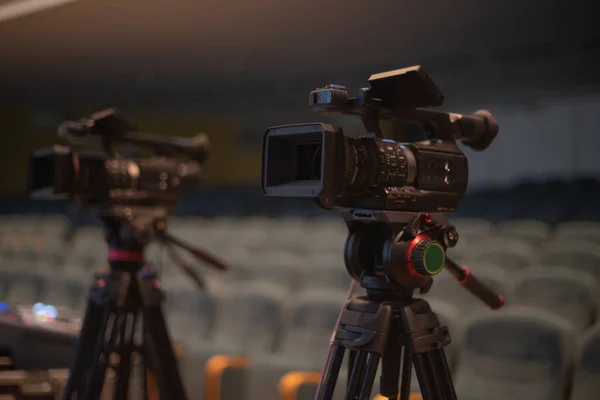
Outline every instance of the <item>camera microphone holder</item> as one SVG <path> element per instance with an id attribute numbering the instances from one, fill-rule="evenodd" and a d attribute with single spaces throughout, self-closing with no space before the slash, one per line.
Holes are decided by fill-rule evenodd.
<path id="1" fill-rule="evenodd" d="M 102 392 L 107 369 L 112 368 L 115 373 L 115 385 L 112 397 L 117 400 L 127 399 L 130 391 L 130 377 L 134 360 L 138 360 L 144 372 L 146 367 L 156 378 L 159 393 L 162 400 L 187 400 L 162 309 L 164 296 L 153 269 L 144 262 L 143 250 L 153 236 L 166 244 L 176 262 L 181 260 L 172 247 L 177 245 L 189 251 L 197 258 L 210 263 L 219 270 L 225 269 L 225 265 L 198 249 L 193 248 L 170 236 L 164 230 L 164 220 L 140 218 L 129 221 L 121 217 L 103 217 L 109 249 L 108 259 L 110 267 L 109 273 L 98 274 L 90 291 L 74 359 L 70 369 L 70 376 L 63 395 L 63 400 L 98 400 Z M 179 262 L 186 273 L 202 288 L 204 282 L 186 263 Z M 147 385 L 143 385 L 142 392 L 148 398 Z"/>
<path id="2" fill-rule="evenodd" d="M 345 261 L 349 274 L 366 289 L 367 295 L 352 299 L 343 306 L 315 399 L 320 400 L 332 400 L 346 350 L 349 351 L 349 368 L 345 396 L 345 400 L 369 400 L 379 365 L 381 360 L 380 394 L 388 399 L 409 400 L 411 373 L 414 365 L 423 400 L 456 400 L 456 395 L 444 349 L 451 341 L 447 327 L 441 327 L 438 319 L 425 299 L 412 297 L 415 289 L 425 294 L 433 283 L 432 277 L 445 267 L 471 292 L 491 307 L 498 310 L 503 304 L 503 298 L 491 291 L 474 278 L 468 271 L 445 257 L 446 248 L 456 245 L 458 234 L 442 214 L 430 214 L 382 211 L 349 210 L 342 213 L 349 230 L 345 248 Z"/>

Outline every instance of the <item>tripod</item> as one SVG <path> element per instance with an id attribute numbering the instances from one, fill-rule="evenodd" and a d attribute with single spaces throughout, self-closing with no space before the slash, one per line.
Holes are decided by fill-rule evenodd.
<path id="1" fill-rule="evenodd" d="M 109 272 L 97 275 L 89 296 L 78 343 L 70 370 L 70 376 L 63 395 L 63 400 L 98 400 L 103 390 L 107 369 L 112 368 L 115 373 L 114 400 L 127 399 L 130 391 L 130 378 L 133 361 L 137 358 L 144 372 L 146 365 L 156 378 L 159 393 L 162 400 L 187 400 L 162 310 L 163 294 L 153 270 L 145 265 L 143 258 L 144 247 L 153 235 L 169 246 L 172 257 L 176 255 L 169 243 L 174 243 L 193 253 L 196 257 L 213 264 L 220 269 L 226 268 L 216 260 L 197 249 L 192 248 L 169 236 L 164 231 L 164 221 L 152 221 L 148 224 L 131 224 L 119 217 L 105 217 L 106 240 L 109 246 Z M 182 268 L 192 276 L 198 285 L 202 287 L 202 281 L 186 264 Z M 149 397 L 144 373 L 144 384 L 142 390 L 145 398 Z"/>
<path id="2" fill-rule="evenodd" d="M 316 400 L 332 399 L 346 350 L 349 350 L 349 371 L 345 400 L 369 400 L 381 360 L 380 394 L 388 399 L 409 400 L 412 368 L 414 366 L 423 400 L 456 400 L 456 395 L 444 349 L 451 341 L 447 327 L 442 327 L 426 300 L 413 297 L 413 291 L 418 289 L 423 293 L 427 292 L 433 283 L 431 276 L 437 274 L 446 266 L 465 287 L 492 307 L 499 308 L 503 303 L 502 297 L 493 293 L 471 276 L 467 270 L 446 259 L 445 250 L 458 242 L 458 235 L 454 227 L 448 224 L 443 215 L 418 214 L 405 212 L 371 211 L 344 211 L 343 216 L 349 230 L 345 248 L 345 260 L 348 273 L 366 289 L 367 295 L 350 300 L 342 310 L 317 393 Z"/>

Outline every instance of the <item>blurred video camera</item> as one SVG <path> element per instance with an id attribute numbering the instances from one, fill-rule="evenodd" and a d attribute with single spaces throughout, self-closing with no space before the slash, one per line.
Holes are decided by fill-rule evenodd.
<path id="1" fill-rule="evenodd" d="M 138 132 L 114 108 L 92 114 L 89 118 L 61 123 L 58 129 L 58 136 L 68 139 L 74 148 L 59 145 L 33 152 L 30 158 L 29 188 L 32 197 L 43 199 L 71 198 L 82 207 L 94 208 L 105 214 L 126 216 L 142 209 L 172 209 L 179 198 L 182 182 L 197 176 L 208 154 L 209 148 L 208 135 L 201 134 L 193 138 L 181 138 Z M 150 156 L 144 157 L 141 152 L 149 149 Z"/>
<path id="2" fill-rule="evenodd" d="M 262 187 L 266 196 L 287 197 L 315 197 L 322 208 L 346 208 L 417 212 L 454 212 L 466 192 L 468 177 L 468 160 L 456 143 L 457 139 L 478 152 L 486 149 L 498 133 L 498 123 L 488 111 L 478 111 L 470 116 L 426 110 L 422 108 L 441 106 L 445 98 L 420 65 L 373 75 L 368 80 L 371 87 L 360 89 L 357 97 L 349 97 L 345 86 L 329 85 L 312 91 L 309 96 L 309 104 L 318 115 L 352 115 L 361 117 L 368 134 L 362 137 L 346 137 L 341 128 L 322 123 L 309 123 L 271 127 L 266 131 L 263 142 Z M 383 119 L 399 124 L 418 123 L 427 135 L 426 141 L 403 143 L 384 138 L 378 123 Z"/>

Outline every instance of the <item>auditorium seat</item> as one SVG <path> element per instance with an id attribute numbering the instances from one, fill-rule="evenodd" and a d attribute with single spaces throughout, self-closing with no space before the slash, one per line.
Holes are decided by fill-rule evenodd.
<path id="1" fill-rule="evenodd" d="M 95 242 L 93 243 L 87 243 L 75 246 L 68 256 L 68 259 L 70 263 L 78 265 L 82 268 L 88 270 L 96 270 L 100 268 L 104 268 L 108 264 L 107 260 L 108 256 L 108 246 L 103 242 Z"/>
<path id="2" fill-rule="evenodd" d="M 564 400 L 568 386 L 568 374 L 573 365 L 576 339 L 576 332 L 562 319 L 541 310 L 514 306 L 497 313 L 479 313 L 472 316 L 467 323 L 461 342 L 460 357 L 456 375 L 456 385 L 457 397 L 462 400 L 508 400 L 517 399 L 540 400 Z"/>
<path id="3" fill-rule="evenodd" d="M 9 233 L 5 233 L 0 244 L 0 254 L 3 258 L 7 259 L 11 259 L 18 258 L 23 248 L 24 248 L 27 237 L 20 233 L 16 232 L 11 232 Z"/>
<path id="4" fill-rule="evenodd" d="M 449 221 L 458 231 L 460 236 L 467 237 L 477 237 L 486 236 L 492 233 L 494 228 L 494 224 L 486 219 L 478 218 L 465 218 L 449 216 Z"/>
<path id="5" fill-rule="evenodd" d="M 273 400 L 277 399 L 277 383 L 286 373 L 291 371 L 310 372 L 319 371 L 322 367 L 326 357 L 329 345 L 329 341 L 339 314 L 343 306 L 346 293 L 340 290 L 307 289 L 289 299 L 289 306 L 281 341 L 276 354 L 264 354 L 253 357 L 253 364 L 250 374 L 250 399 Z"/>
<path id="6" fill-rule="evenodd" d="M 44 277 L 36 273 L 26 269 L 18 270 L 14 269 L 10 271 L 10 283 L 5 294 L 5 301 L 10 304 L 15 305 L 31 305 L 38 302 L 45 283 Z"/>
<path id="7" fill-rule="evenodd" d="M 559 224 L 554 231 L 554 238 L 562 240 L 588 240 L 598 242 L 600 241 L 600 222 L 590 221 L 569 221 Z"/>
<path id="8" fill-rule="evenodd" d="M 571 399 L 576 400 L 597 400 L 600 393 L 600 324 L 597 324 L 586 332 L 581 341 L 578 360 L 575 371 L 573 387 Z"/>
<path id="9" fill-rule="evenodd" d="M 74 310 L 76 310 L 82 307 L 84 303 L 84 298 L 88 296 L 87 286 L 75 280 L 70 279 L 67 277 L 52 277 L 47 280 L 40 297 L 41 302 L 52 305 L 56 307 L 65 307 Z"/>
<path id="10" fill-rule="evenodd" d="M 524 219 L 519 219 L 515 220 L 507 220 L 497 223 L 495 227 L 495 235 L 503 237 L 522 239 L 527 241 L 535 245 L 541 243 L 549 238 L 551 234 L 551 227 L 544 222 L 538 220 Z"/>
<path id="11" fill-rule="evenodd" d="M 509 271 L 518 271 L 532 264 L 535 260 L 535 247 L 526 241 L 521 239 L 492 237 L 485 241 L 479 242 L 477 248 L 473 249 L 472 260 L 478 263 L 492 263 L 501 267 Z"/>
<path id="12" fill-rule="evenodd" d="M 438 299 L 459 308 L 464 315 L 479 309 L 490 309 L 487 305 L 460 285 L 450 272 L 444 270 L 435 277 L 433 285 L 429 292 L 424 297 L 428 300 Z M 472 274 L 480 281 L 493 291 L 504 296 L 506 301 L 510 301 L 514 290 L 511 274 L 501 268 L 495 267 L 492 265 L 482 263 L 469 268 Z"/>
<path id="13" fill-rule="evenodd" d="M 347 290 L 352 280 L 344 265 L 335 266 L 335 265 L 327 267 L 323 266 L 316 266 L 307 266 L 302 272 L 303 277 L 302 282 L 302 286 L 310 288 L 330 288 L 334 289 Z"/>
<path id="14" fill-rule="evenodd" d="M 10 276 L 10 275 L 8 271 L 4 269 L 3 268 L 1 264 L 0 265 L 0 302 L 4 302 L 9 286 L 10 280 L 9 282 Z M 0 264 L 2 261 L 4 260 L 0 260 Z"/>
<path id="15" fill-rule="evenodd" d="M 597 243 L 583 240 L 554 240 L 546 244 L 537 250 L 538 258 L 537 263 L 544 266 L 561 266 L 572 269 L 585 271 L 596 277 L 599 284 L 600 282 L 600 249 Z"/>
<path id="16" fill-rule="evenodd" d="M 204 389 L 205 377 L 204 373 L 205 367 L 212 356 L 221 355 L 246 356 L 258 352 L 270 353 L 274 350 L 281 326 L 284 312 L 284 303 L 287 293 L 283 287 L 263 282 L 243 283 L 222 288 L 215 296 L 215 316 L 213 326 L 209 336 L 202 340 L 189 341 L 186 347 L 186 354 L 180 361 L 183 377 L 187 390 L 193 393 L 201 393 Z"/>
<path id="17" fill-rule="evenodd" d="M 589 327 L 594 319 L 600 291 L 594 281 L 594 277 L 582 271 L 572 271 L 567 269 L 555 268 L 549 269 L 542 266 L 528 269 L 516 275 L 515 292 L 512 303 L 542 309 L 564 318 L 572 324 L 575 329 L 581 332 Z"/>
<path id="18" fill-rule="evenodd" d="M 265 282 L 284 287 L 288 290 L 293 291 L 298 290 L 302 282 L 302 271 L 299 266 L 295 267 L 283 264 L 281 265 L 275 265 L 269 262 L 262 265 L 258 265 L 245 268 L 248 270 L 252 280 L 258 282 Z"/>
<path id="19" fill-rule="evenodd" d="M 202 292 L 194 287 L 188 287 L 173 291 L 168 291 L 165 293 L 166 299 L 164 307 L 164 312 L 174 341 L 187 347 L 191 341 L 198 339 L 206 338 L 213 326 L 215 315 L 215 300 L 213 295 L 208 292 Z"/>

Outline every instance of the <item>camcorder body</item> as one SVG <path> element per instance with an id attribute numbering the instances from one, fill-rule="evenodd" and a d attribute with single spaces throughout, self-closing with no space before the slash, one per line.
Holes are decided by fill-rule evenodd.
<path id="1" fill-rule="evenodd" d="M 143 208 L 172 208 L 178 200 L 183 182 L 197 176 L 208 151 L 208 139 L 204 134 L 192 139 L 175 138 L 135 132 L 115 110 L 106 110 L 92 115 L 89 119 L 73 122 L 64 122 L 59 128 L 59 135 L 68 139 L 83 149 L 78 151 L 74 148 L 56 145 L 52 147 L 35 151 L 30 156 L 29 190 L 32 197 L 39 199 L 71 199 L 83 207 L 104 210 L 112 214 Z M 153 154 L 149 157 L 125 157 L 115 150 L 117 145 L 125 144 L 152 149 Z"/>
<path id="2" fill-rule="evenodd" d="M 416 66 L 374 75 L 369 80 L 370 88 L 360 89 L 358 97 L 350 98 L 345 88 L 339 85 L 330 85 L 311 91 L 308 104 L 320 115 L 353 115 L 361 117 L 368 134 L 361 137 L 346 137 L 341 128 L 322 123 L 307 123 L 267 128 L 263 141 L 262 184 L 263 191 L 267 196 L 284 197 L 315 197 L 322 208 L 340 208 L 419 212 L 454 212 L 466 193 L 468 178 L 468 159 L 457 144 L 456 139 L 476 150 L 486 149 L 498 132 L 498 124 L 488 111 L 479 111 L 472 115 L 437 112 L 420 108 L 442 105 L 444 97 L 420 66 Z M 428 140 L 418 142 L 404 143 L 384 138 L 378 125 L 381 118 L 397 123 L 416 123 L 422 126 Z"/>

